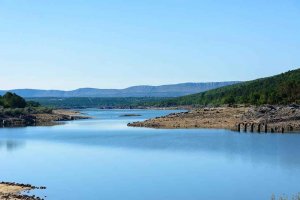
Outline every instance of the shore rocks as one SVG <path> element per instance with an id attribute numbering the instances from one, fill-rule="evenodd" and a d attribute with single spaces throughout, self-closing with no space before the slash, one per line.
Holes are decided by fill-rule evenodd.
<path id="1" fill-rule="evenodd" d="M 34 195 L 29 195 L 21 194 L 21 192 L 37 189 L 46 189 L 46 187 L 44 186 L 38 187 L 28 184 L 23 184 L 12 182 L 0 182 L 0 199 L 13 200 L 43 200 L 43 199 Z"/>
<path id="2" fill-rule="evenodd" d="M 53 112 L 51 113 L 29 114 L 31 115 L 22 115 L 11 117 L 13 116 L 6 116 L 4 115 L 0 116 L 0 127 L 16 127 L 31 126 L 42 125 L 40 126 L 47 125 L 54 125 L 58 124 L 54 122 L 65 121 L 75 120 L 84 119 L 88 119 L 89 117 L 81 115 L 81 114 L 76 111 L 66 110 L 53 110 Z"/>
<path id="3" fill-rule="evenodd" d="M 252 132 L 265 132 L 280 133 L 300 131 L 300 106 L 295 104 L 285 106 L 268 105 L 256 107 L 244 107 L 240 106 L 234 107 L 214 107 L 195 109 L 188 112 L 178 113 L 173 113 L 166 116 L 152 119 L 141 122 L 137 122 L 129 123 L 128 126 L 137 127 L 162 128 L 211 128 L 228 129 L 240 131 L 242 130 Z"/>
<path id="4" fill-rule="evenodd" d="M 0 118 L 0 126 L 3 127 L 23 126 L 30 126 L 35 124 L 36 122 L 36 117 L 32 115 L 21 115 L 17 117 L 13 117 L 5 116 Z"/>
<path id="5" fill-rule="evenodd" d="M 287 106 L 270 106 L 270 105 L 258 107 L 254 107 L 244 114 L 240 122 L 244 126 L 248 126 L 250 124 L 259 130 L 259 126 L 263 126 L 267 125 L 266 131 L 273 133 L 277 132 L 280 133 L 298 131 L 300 130 L 300 106 L 294 104 Z M 247 127 L 243 129 L 247 129 Z"/>

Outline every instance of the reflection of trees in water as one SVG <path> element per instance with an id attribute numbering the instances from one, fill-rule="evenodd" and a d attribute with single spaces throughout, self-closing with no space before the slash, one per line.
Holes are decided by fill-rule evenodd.
<path id="1" fill-rule="evenodd" d="M 70 133 L 70 136 L 65 138 L 64 142 L 77 143 L 84 145 L 88 145 L 118 147 L 143 150 L 154 150 L 174 152 L 197 153 L 203 153 L 221 155 L 221 156 L 230 160 L 241 160 L 255 164 L 269 164 L 272 166 L 287 166 L 296 168 L 300 168 L 300 156 L 294 156 L 299 151 L 300 143 L 299 135 L 295 134 L 248 134 L 225 132 L 227 134 L 217 134 L 212 131 L 204 132 L 207 130 L 170 130 L 153 130 L 153 132 L 158 134 L 143 134 L 143 132 L 103 132 L 100 134 L 91 134 L 90 136 L 84 137 Z"/>
<path id="2" fill-rule="evenodd" d="M 4 141 L 0 141 L 0 149 L 4 148 L 5 149 L 7 150 L 5 151 L 12 151 L 18 149 L 19 149 L 25 146 L 25 142 L 18 141 L 12 140 L 8 140 Z"/>

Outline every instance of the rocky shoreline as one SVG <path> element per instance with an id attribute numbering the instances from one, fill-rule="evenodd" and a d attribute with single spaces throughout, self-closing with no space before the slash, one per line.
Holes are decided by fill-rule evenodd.
<path id="1" fill-rule="evenodd" d="M 166 116 L 151 119 L 141 122 L 137 122 L 129 123 L 128 126 L 135 127 L 163 128 L 167 129 L 186 128 L 204 128 L 227 129 L 238 131 L 261 132 L 278 132 L 282 133 L 289 132 L 295 132 L 300 131 L 300 105 L 279 106 L 267 105 L 257 107 L 253 106 L 249 107 L 244 106 L 228 107 L 211 107 L 192 109 L 191 111 L 179 113 L 173 113 Z"/>
<path id="2" fill-rule="evenodd" d="M 43 190 L 47 188 L 43 186 L 39 187 L 38 187 L 28 184 L 21 184 L 13 182 L 12 183 L 8 182 L 0 182 L 0 199 L 13 200 L 43 200 L 43 198 L 38 197 L 34 195 L 30 195 L 22 194 L 24 192 L 28 192 L 31 190 L 33 190 L 38 189 Z"/>
<path id="3" fill-rule="evenodd" d="M 0 116 L 0 128 L 3 127 L 14 127 L 33 126 L 54 125 L 58 124 L 57 123 L 57 122 L 74 120 L 83 119 L 89 119 L 90 117 L 82 115 L 81 113 L 77 111 L 60 109 L 58 110 L 52 110 L 52 112 L 48 113 L 29 114 L 23 115 L 25 114 L 21 114 L 17 116 Z"/>

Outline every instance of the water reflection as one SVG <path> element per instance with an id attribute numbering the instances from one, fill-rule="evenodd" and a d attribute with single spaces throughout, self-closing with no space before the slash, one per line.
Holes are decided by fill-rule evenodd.
<path id="1" fill-rule="evenodd" d="M 258 134 L 241 134 L 229 131 L 221 130 L 142 130 L 140 131 L 125 131 L 121 132 L 109 131 L 91 131 L 87 132 L 81 131 L 69 133 L 66 132 L 59 137 L 53 137 L 50 139 L 65 143 L 69 143 L 88 146 L 119 148 L 124 148 L 145 151 L 163 151 L 172 152 L 216 154 L 233 160 L 240 159 L 255 163 L 267 163 L 271 165 L 282 165 L 292 167 L 300 167 L 300 157 L 294 155 L 299 152 L 300 142 L 300 135 L 290 134 L 292 135 Z"/>
<path id="2" fill-rule="evenodd" d="M 25 141 L 8 140 L 7 140 L 5 141 L 0 141 L 0 150 L 2 150 L 10 152 L 15 150 L 20 149 L 25 147 Z"/>
<path id="3" fill-rule="evenodd" d="M 122 148 L 133 149 L 143 151 L 152 151 L 187 152 L 215 154 L 220 155 L 229 159 L 240 159 L 256 163 L 266 163 L 274 165 L 281 165 L 293 167 L 300 167 L 300 157 L 294 155 L 299 152 L 300 140 L 300 134 L 257 134 L 239 133 L 226 130 L 198 129 L 165 130 L 157 129 L 137 128 L 127 127 L 128 120 L 133 121 L 167 114 L 174 111 L 148 111 L 109 110 L 107 111 L 91 110 L 84 111 L 95 118 L 87 120 L 70 122 L 62 126 L 45 127 L 9 128 L 0 130 L 0 137 L 8 140 L 6 141 L 0 141 L 0 146 L 6 146 L 7 151 L 24 147 L 25 140 L 39 140 L 88 146 L 99 147 Z M 127 114 L 131 112 L 142 115 L 135 118 L 129 118 L 119 117 L 125 113 Z"/>
<path id="4" fill-rule="evenodd" d="M 4 180 L 31 183 L 35 185 L 47 185 L 46 193 L 49 199 L 108 199 L 159 200 L 170 199 L 178 200 L 185 199 L 193 200 L 202 199 L 242 199 L 246 200 L 259 199 L 270 199 L 271 193 L 280 194 L 284 193 L 291 194 L 299 192 L 300 159 L 298 155 L 300 144 L 300 134 L 252 134 L 238 133 L 225 130 L 200 129 L 188 130 L 167 130 L 126 127 L 128 121 L 135 121 L 166 114 L 174 111 L 132 111 L 143 115 L 131 118 L 119 117 L 125 113 L 130 113 L 130 111 L 109 111 L 85 111 L 93 117 L 93 119 L 69 122 L 62 126 L 14 128 L 8 128 L 0 129 L 0 163 L 6 163 L 0 166 L 0 178 Z M 10 154 L 5 152 L 17 150 L 21 150 Z M 87 183 L 90 187 L 82 187 L 83 183 Z"/>

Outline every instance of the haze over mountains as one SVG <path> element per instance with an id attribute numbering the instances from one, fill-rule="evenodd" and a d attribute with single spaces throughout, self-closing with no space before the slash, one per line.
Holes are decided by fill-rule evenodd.
<path id="1" fill-rule="evenodd" d="M 185 83 L 168 85 L 154 86 L 147 86 L 149 85 L 141 86 L 135 86 L 123 89 L 106 89 L 86 88 L 82 88 L 70 91 L 56 90 L 49 90 L 27 89 L 23 89 L 7 90 L 17 94 L 25 98 L 36 97 L 90 97 L 176 97 L 208 91 L 209 90 L 239 83 L 238 81 L 231 81 L 229 82 L 218 82 L 196 83 Z M 2 95 L 8 91 L 6 90 L 0 90 L 0 95 Z"/>

